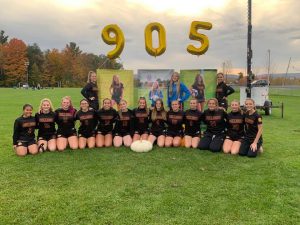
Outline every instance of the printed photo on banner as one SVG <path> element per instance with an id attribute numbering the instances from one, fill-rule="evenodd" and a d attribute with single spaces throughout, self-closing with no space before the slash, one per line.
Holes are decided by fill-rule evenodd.
<path id="1" fill-rule="evenodd" d="M 108 98 L 112 100 L 113 107 L 117 110 L 117 106 L 122 99 L 126 100 L 129 107 L 134 107 L 133 96 L 134 96 L 133 75 L 133 71 L 131 70 L 116 70 L 98 69 L 97 72 L 97 82 L 98 82 L 100 105 L 102 105 L 102 103 L 103 99 Z"/>
<path id="2" fill-rule="evenodd" d="M 139 69 L 137 73 L 134 78 L 134 90 L 135 88 L 134 95 L 134 102 L 138 102 L 138 98 L 141 97 L 145 97 L 147 100 L 147 105 L 149 106 L 153 106 L 156 99 L 163 99 L 163 101 L 166 105 L 167 99 L 167 89 L 168 83 L 174 71 L 173 69 L 169 69 L 153 70 Z"/>

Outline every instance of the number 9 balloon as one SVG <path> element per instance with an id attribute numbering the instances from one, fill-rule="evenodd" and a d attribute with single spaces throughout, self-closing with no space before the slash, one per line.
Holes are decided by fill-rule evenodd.
<path id="1" fill-rule="evenodd" d="M 122 52 L 124 48 L 125 43 L 125 39 L 123 33 L 119 27 L 115 24 L 111 24 L 106 26 L 105 26 L 102 31 L 102 38 L 105 43 L 109 45 L 116 45 L 115 49 L 107 53 L 107 57 L 111 59 L 115 59 L 119 57 L 119 56 Z M 110 35 L 112 32 L 114 35 L 112 38 Z"/>

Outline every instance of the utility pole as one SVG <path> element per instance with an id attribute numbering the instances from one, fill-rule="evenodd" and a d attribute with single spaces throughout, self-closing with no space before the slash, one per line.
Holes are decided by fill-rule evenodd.
<path id="1" fill-rule="evenodd" d="M 246 90 L 247 94 L 247 98 L 251 98 L 251 91 L 252 73 L 252 45 L 251 47 L 252 39 L 252 21 L 251 23 L 252 15 L 252 0 L 248 0 L 248 26 L 247 45 L 247 86 Z"/>
<path id="2" fill-rule="evenodd" d="M 290 66 L 291 58 L 290 56 L 289 60 L 286 72 L 285 77 L 283 83 L 282 87 L 283 86 L 284 86 L 286 82 L 288 71 Z"/>

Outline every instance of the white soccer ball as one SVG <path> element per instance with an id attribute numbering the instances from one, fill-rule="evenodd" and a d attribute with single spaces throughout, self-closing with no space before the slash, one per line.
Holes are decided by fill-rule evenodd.
<path id="1" fill-rule="evenodd" d="M 132 151 L 137 152 L 148 152 L 152 150 L 153 146 L 151 142 L 144 140 L 137 140 L 132 143 L 130 147 Z"/>

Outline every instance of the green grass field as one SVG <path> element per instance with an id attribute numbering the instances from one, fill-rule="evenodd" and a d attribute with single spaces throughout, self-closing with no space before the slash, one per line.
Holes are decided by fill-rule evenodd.
<path id="1" fill-rule="evenodd" d="M 257 158 L 253 159 L 182 148 L 174 149 L 155 149 L 149 153 L 139 154 L 124 148 L 118 149 L 114 148 L 57 152 L 52 153 L 48 152 L 34 156 L 18 157 L 12 152 L 12 128 L 14 119 L 21 114 L 21 108 L 24 103 L 32 103 L 36 111 L 41 98 L 50 97 L 57 108 L 63 95 L 71 95 L 77 107 L 81 98 L 79 89 L 61 89 L 34 91 L 30 90 L 0 89 L 1 118 L 0 133 L 0 224 L 31 224 L 75 225 L 102 224 L 109 225 L 158 224 L 165 225 L 182 224 L 187 225 L 210 224 L 261 224 L 292 225 L 300 223 L 300 132 L 299 97 L 285 96 L 272 96 L 273 103 L 285 101 L 285 118 L 281 119 L 279 109 L 275 109 L 270 117 L 263 116 L 264 134 L 264 153 Z"/>

